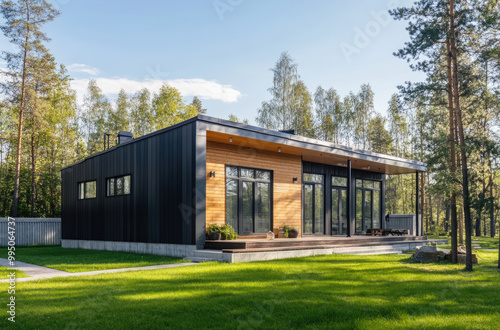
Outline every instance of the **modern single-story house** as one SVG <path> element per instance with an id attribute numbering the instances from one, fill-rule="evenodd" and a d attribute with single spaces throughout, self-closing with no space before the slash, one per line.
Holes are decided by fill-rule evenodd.
<path id="1" fill-rule="evenodd" d="M 351 236 L 365 233 L 368 228 L 384 228 L 386 175 L 415 173 L 418 186 L 418 173 L 426 170 L 426 164 L 418 162 L 351 148 L 296 135 L 292 131 L 279 132 L 201 115 L 178 124 L 135 139 L 128 134 L 121 133 L 117 145 L 62 169 L 62 246 L 69 247 L 144 252 L 187 257 L 193 250 L 204 248 L 205 242 L 205 231 L 209 224 L 231 224 L 242 238 L 260 237 L 285 225 L 296 227 L 302 238 L 325 236 Z M 418 215 L 418 188 L 415 208 Z M 416 235 L 421 234 L 421 226 L 417 225 Z"/>

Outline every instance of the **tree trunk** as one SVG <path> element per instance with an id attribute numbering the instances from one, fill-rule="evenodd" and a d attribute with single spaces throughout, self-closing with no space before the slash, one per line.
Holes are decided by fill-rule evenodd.
<path id="1" fill-rule="evenodd" d="M 449 201 L 446 206 L 445 218 L 444 229 L 447 234 L 448 234 L 449 230 L 450 214 L 451 209 L 449 203 Z"/>
<path id="2" fill-rule="evenodd" d="M 425 207 L 424 209 L 425 199 L 425 176 L 423 172 L 421 174 L 421 182 L 422 180 L 421 187 L 421 203 L 420 207 L 421 209 L 420 211 L 422 219 L 424 219 L 424 215 Z M 427 219 L 426 222 L 426 231 L 428 230 L 427 225 Z M 423 227 L 422 230 L 422 235 L 424 235 L 423 231 Z M 422 220 L 422 224 L 423 226 L 423 222 Z"/>
<path id="3" fill-rule="evenodd" d="M 449 133 L 450 155 L 451 162 L 450 167 L 450 171 L 452 178 L 452 183 L 449 208 L 450 208 L 451 241 L 452 263 L 457 263 L 458 259 L 457 224 L 456 186 L 455 179 L 455 175 L 457 167 L 456 160 L 455 141 L 455 125 L 456 127 L 453 105 L 453 89 L 451 69 L 451 50 L 450 41 L 448 37 L 446 44 L 447 44 L 447 64 L 448 86 L 448 97 L 449 119 Z"/>
<path id="4" fill-rule="evenodd" d="M 458 62 L 456 49 L 455 20 L 455 0 L 450 0 L 450 25 L 451 29 L 450 34 L 450 43 L 452 55 L 453 70 L 454 100 L 455 107 L 457 118 L 460 147 L 462 163 L 462 181 L 464 209 L 464 221 L 466 236 L 466 270 L 471 271 L 473 270 L 472 257 L 472 224 L 470 210 L 469 184 L 467 158 L 464 133 L 462 113 L 459 100 L 458 67 Z"/>
<path id="5" fill-rule="evenodd" d="M 431 229 L 435 229 L 433 218 L 432 198 L 432 197 L 430 193 L 428 195 L 428 210 L 429 218 L 428 222 Z M 429 174 L 429 172 L 427 172 L 427 180 L 428 184 L 430 183 Z"/>
<path id="6" fill-rule="evenodd" d="M 475 236 L 477 237 L 481 237 L 481 213 L 479 210 L 478 212 L 475 225 Z"/>
<path id="7" fill-rule="evenodd" d="M 490 200 L 489 205 L 490 227 L 490 235 L 491 237 L 495 237 L 496 231 L 496 226 L 494 214 L 494 203 L 493 184 L 494 186 L 493 179 L 493 173 L 491 157 L 492 157 L 490 152 L 489 157 L 489 167 L 490 171 L 489 176 L 489 190 Z"/>
<path id="8" fill-rule="evenodd" d="M 34 132 L 32 132 L 31 137 L 31 166 L 32 170 L 31 185 L 31 217 L 35 217 L 36 192 L 36 154 L 35 139 Z"/>
<path id="9" fill-rule="evenodd" d="M 16 166 L 15 171 L 14 192 L 12 208 L 12 216 L 17 218 L 18 208 L 19 188 L 21 160 L 21 150 L 22 144 L 23 126 L 24 112 L 25 102 L 26 80 L 26 72 L 28 52 L 28 45 L 30 33 L 30 28 L 29 24 L 30 20 L 29 4 L 26 2 L 27 12 L 27 31 L 24 45 L 23 66 L 22 73 L 21 94 L 19 114 L 18 133 L 18 138 L 16 150 Z"/>

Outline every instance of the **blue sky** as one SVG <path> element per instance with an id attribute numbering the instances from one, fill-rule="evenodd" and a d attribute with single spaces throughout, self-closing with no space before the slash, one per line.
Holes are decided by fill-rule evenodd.
<path id="1" fill-rule="evenodd" d="M 52 40 L 49 45 L 58 62 L 69 67 L 76 91 L 82 94 L 89 78 L 95 79 L 111 99 L 122 86 L 130 93 L 144 86 L 156 89 L 165 81 L 180 89 L 188 102 L 195 95 L 200 96 L 209 115 L 224 118 L 232 113 L 253 123 L 261 103 L 271 97 L 267 90 L 272 84 L 271 70 L 282 51 L 288 51 L 298 64 L 298 71 L 312 94 L 319 84 L 325 88 L 334 87 L 342 95 L 358 90 L 361 83 L 370 83 L 375 93 L 375 110 L 384 113 L 390 96 L 397 91 L 397 86 L 409 80 L 422 80 L 422 74 L 411 72 L 406 62 L 391 55 L 409 39 L 403 23 L 393 21 L 384 13 L 390 8 L 411 3 L 403 0 L 396 1 L 270 0 L 192 0 L 188 1 L 158 0 L 137 1 L 117 0 L 58 0 L 54 1 L 63 14 L 44 28 Z M 2 50 L 11 49 L 7 41 L 2 35 L 0 46 Z"/>

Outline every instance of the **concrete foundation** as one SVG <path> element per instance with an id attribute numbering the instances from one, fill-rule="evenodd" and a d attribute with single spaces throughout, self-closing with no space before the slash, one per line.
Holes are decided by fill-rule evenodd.
<path id="1" fill-rule="evenodd" d="M 148 254 L 161 255 L 183 258 L 190 256 L 196 249 L 196 245 L 169 244 L 161 243 L 124 242 L 116 241 L 106 241 L 84 240 L 72 240 L 62 239 L 62 248 L 77 248 L 95 250 L 116 251 Z"/>

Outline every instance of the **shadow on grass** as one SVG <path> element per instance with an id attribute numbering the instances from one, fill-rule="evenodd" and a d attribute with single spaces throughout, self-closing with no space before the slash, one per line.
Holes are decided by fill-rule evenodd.
<path id="1" fill-rule="evenodd" d="M 498 273 L 485 271 L 465 275 L 453 265 L 433 265 L 446 270 L 427 270 L 428 265 L 413 264 L 401 256 L 323 256 L 317 257 L 242 264 L 226 264 L 208 263 L 192 267 L 142 272 L 111 274 L 89 277 L 67 278 L 30 283 L 18 283 L 23 306 L 18 313 L 24 327 L 49 328 L 59 327 L 142 328 L 178 327 L 183 328 L 278 328 L 333 327 L 337 328 L 426 327 L 483 327 L 496 328 L 500 321 L 498 288 L 500 283 Z"/>
<path id="2" fill-rule="evenodd" d="M 61 246 L 33 246 L 28 247 L 20 247 L 16 248 L 16 260 L 70 272 L 78 272 L 109 269 L 146 266 L 150 265 L 167 264 L 185 262 L 184 260 L 177 258 L 162 256 L 143 254 L 120 252 L 62 248 Z M 4 250 L 6 254 L 6 248 L 3 248 L 0 252 Z"/>

